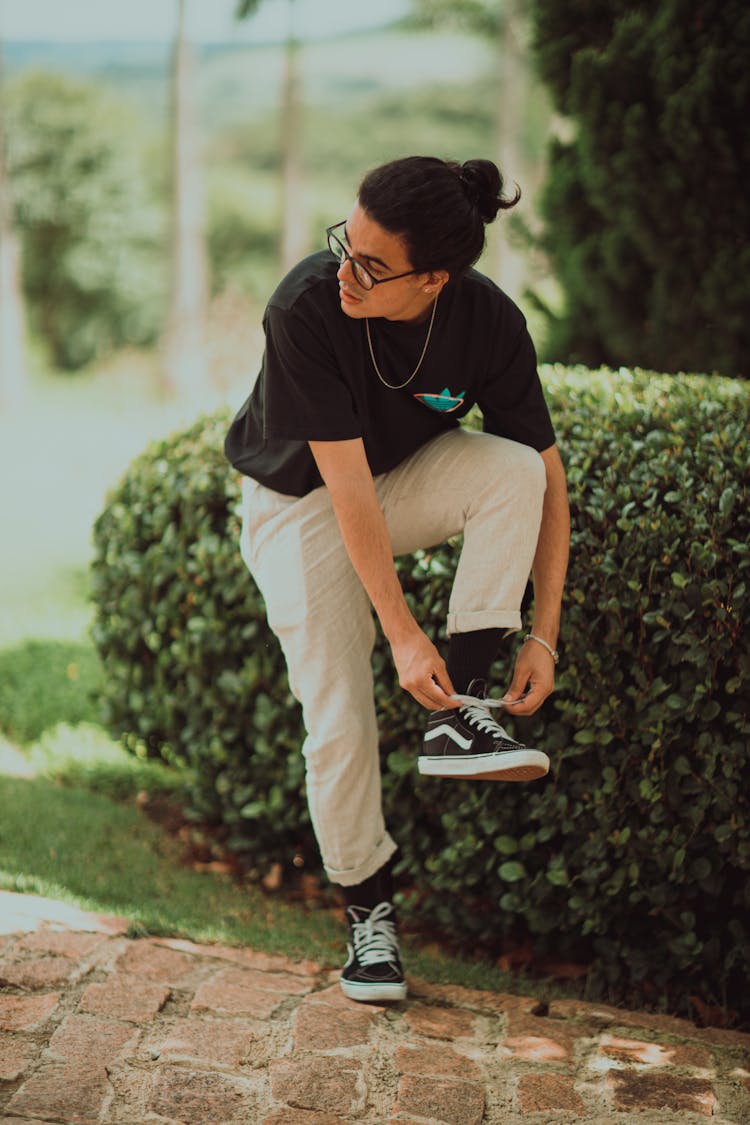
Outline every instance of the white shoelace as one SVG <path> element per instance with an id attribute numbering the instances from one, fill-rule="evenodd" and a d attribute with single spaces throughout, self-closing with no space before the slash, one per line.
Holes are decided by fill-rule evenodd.
<path id="1" fill-rule="evenodd" d="M 507 741 L 514 741 L 501 725 L 490 714 L 490 708 L 503 708 L 508 705 L 504 700 L 490 698 L 480 699 L 476 697 L 459 694 L 455 694 L 450 697 L 462 703 L 461 711 L 465 714 L 469 721 L 480 730 L 494 735 L 498 735 Z"/>
<path id="2" fill-rule="evenodd" d="M 385 917 L 392 911 L 389 903 L 383 902 L 371 910 L 369 916 L 361 922 L 354 923 L 352 927 L 352 939 L 357 960 L 363 966 L 392 960 L 398 957 L 399 953 L 395 924 Z"/>

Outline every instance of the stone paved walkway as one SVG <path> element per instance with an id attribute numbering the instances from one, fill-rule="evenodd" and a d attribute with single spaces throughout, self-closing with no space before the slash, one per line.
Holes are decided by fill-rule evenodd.
<path id="1" fill-rule="evenodd" d="M 656 1125 L 713 1121 L 718 1125 L 750 1124 L 750 1036 L 718 1029 L 702 1030 L 678 1020 L 574 1001 L 554 1001 L 547 1011 L 533 999 L 410 980 L 409 1001 L 391 1006 L 359 1005 L 343 998 L 335 974 L 315 964 L 241 950 L 172 940 L 128 939 L 124 920 L 84 914 L 50 900 L 0 893 L 0 1121 L 6 1125 L 295 1125 L 532 1125 L 563 1122 Z"/>

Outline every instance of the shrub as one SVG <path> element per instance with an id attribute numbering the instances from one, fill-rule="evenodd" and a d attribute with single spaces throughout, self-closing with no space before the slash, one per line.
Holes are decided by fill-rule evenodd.
<path id="1" fill-rule="evenodd" d="M 746 626 L 750 559 L 748 503 L 750 398 L 744 385 L 723 379 L 547 370 L 544 377 L 569 477 L 573 518 L 573 548 L 564 615 L 558 692 L 522 731 L 553 758 L 550 778 L 530 786 L 499 786 L 416 778 L 416 760 L 424 713 L 396 684 L 387 646 L 381 637 L 374 655 L 380 715 L 386 814 L 401 843 L 401 873 L 414 888 L 419 917 L 486 949 L 525 933 L 533 935 L 538 952 L 590 958 L 589 993 L 632 1000 L 655 986 L 680 1010 L 691 992 L 746 1007 L 750 846 L 745 770 L 749 735 L 750 643 Z M 259 871 L 274 861 L 320 866 L 304 802 L 300 712 L 288 693 L 283 657 L 266 625 L 261 599 L 238 557 L 237 483 L 220 450 L 228 418 L 218 414 L 150 448 L 133 463 L 95 526 L 95 638 L 105 664 L 108 725 L 131 746 L 196 768 L 193 812 L 223 825 L 231 847 Z M 458 547 L 450 544 L 397 561 L 407 598 L 433 638 L 441 636 Z M 509 681 L 511 652 L 494 669 L 499 686 Z"/>
<path id="2" fill-rule="evenodd" d="M 304 766 L 299 753 L 301 714 L 288 689 L 283 656 L 265 621 L 262 599 L 237 555 L 239 481 L 229 470 L 221 449 L 229 417 L 220 414 L 200 420 L 184 433 L 151 446 L 131 466 L 95 526 L 93 592 L 97 610 L 93 636 L 105 663 L 104 719 L 131 749 L 197 770 L 197 782 L 190 795 L 194 817 L 224 824 L 230 847 L 258 867 L 299 854 L 314 866 L 317 857 L 303 800 Z"/>
<path id="3" fill-rule="evenodd" d="M 99 726 L 88 722 L 69 723 L 61 722 L 47 729 L 28 749 L 29 761 L 36 777 L 43 777 L 70 788 L 88 790 L 121 802 L 167 799 L 180 793 L 181 779 L 174 769 L 154 760 L 145 760 L 123 754 L 120 746 L 106 735 Z"/>

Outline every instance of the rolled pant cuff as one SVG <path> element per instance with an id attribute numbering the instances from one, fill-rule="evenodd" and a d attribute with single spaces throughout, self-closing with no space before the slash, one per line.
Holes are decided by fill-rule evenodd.
<path id="1" fill-rule="evenodd" d="M 354 886 L 364 881 L 383 867 L 397 850 L 397 845 L 390 836 L 386 833 L 368 860 L 355 868 L 350 868 L 339 870 L 325 865 L 326 872 L 331 882 L 344 886 Z"/>
<path id="2" fill-rule="evenodd" d="M 522 624 L 520 610 L 489 610 L 487 611 L 449 613 L 447 620 L 447 631 L 449 636 L 455 633 L 465 633 L 483 629 L 503 629 L 512 632 L 520 629 Z"/>

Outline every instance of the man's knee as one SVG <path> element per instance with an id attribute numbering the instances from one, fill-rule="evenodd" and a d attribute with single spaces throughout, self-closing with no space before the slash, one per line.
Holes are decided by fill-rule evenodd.
<path id="1" fill-rule="evenodd" d="M 545 463 L 540 453 L 529 446 L 520 446 L 523 451 L 522 458 L 523 463 L 522 474 L 525 483 L 535 496 L 543 497 L 547 486 L 547 480 Z"/>
<path id="2" fill-rule="evenodd" d="M 547 483 L 545 464 L 541 454 L 531 447 L 521 443 L 502 438 L 493 438 L 487 445 L 485 485 L 490 493 L 496 495 L 505 490 L 512 494 L 515 503 L 529 503 L 534 509 L 543 497 Z"/>
<path id="3" fill-rule="evenodd" d="M 348 778 L 350 783 L 379 768 L 377 723 L 373 704 L 355 715 L 343 710 L 337 715 L 325 715 L 309 730 L 302 748 L 308 779 L 324 785 L 334 784 Z"/>

